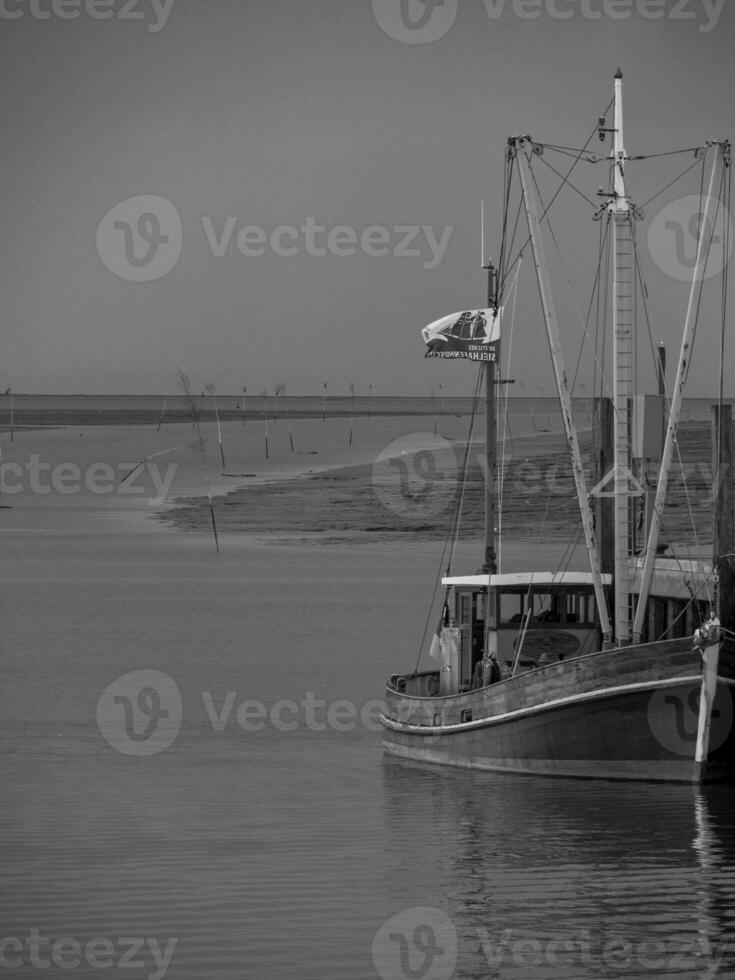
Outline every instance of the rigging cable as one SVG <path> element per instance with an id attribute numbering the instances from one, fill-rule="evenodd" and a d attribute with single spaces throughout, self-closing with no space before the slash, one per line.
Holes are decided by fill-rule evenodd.
<path id="1" fill-rule="evenodd" d="M 586 148 L 598 132 L 598 126 L 596 125 L 591 132 L 587 140 L 583 149 L 579 151 L 577 156 L 567 172 L 564 179 L 567 180 L 575 168 Z M 549 209 L 552 207 L 564 184 L 562 182 L 557 189 L 548 205 L 542 214 L 539 219 L 539 225 L 542 223 Z M 531 240 L 530 233 L 518 253 L 522 254 Z M 609 110 L 614 103 L 614 99 L 611 99 L 602 115 L 606 115 Z M 508 270 L 510 272 L 511 265 Z"/>
<path id="2" fill-rule="evenodd" d="M 642 209 L 648 206 L 648 205 L 690 172 L 699 164 L 699 158 L 698 158 L 675 178 L 665 185 L 655 194 L 638 206 Z"/>
<path id="3" fill-rule="evenodd" d="M 498 484 L 499 488 L 498 501 L 498 552 L 497 556 L 498 570 L 501 571 L 503 501 L 505 466 L 505 435 L 508 413 L 509 385 L 506 385 L 503 414 L 503 435 Z M 518 287 L 518 281 L 522 265 L 519 263 L 515 276 L 509 290 L 512 294 L 512 308 L 506 367 L 506 371 L 510 374 L 512 359 L 512 346 L 516 312 L 516 306 Z"/>
<path id="4" fill-rule="evenodd" d="M 579 349 L 572 381 L 572 391 L 575 388 L 581 362 L 585 341 L 590 344 L 588 329 L 594 300 L 597 295 L 597 312 L 595 342 L 592 351 L 593 358 L 596 368 L 599 364 L 598 354 L 599 346 L 598 342 L 599 324 L 600 290 L 601 273 L 610 222 L 610 215 L 608 211 L 608 223 L 604 232 L 605 236 L 603 240 L 603 230 L 601 224 L 597 269 L 586 317 L 583 326 L 583 334 Z M 600 368 L 600 398 L 604 389 L 608 390 L 607 395 L 612 396 L 609 387 L 605 384 L 604 375 L 604 363 Z"/>
<path id="5" fill-rule="evenodd" d="M 551 170 L 554 174 L 560 178 L 563 184 L 566 184 L 580 196 L 583 200 L 594 208 L 596 207 L 596 203 L 589 198 L 570 181 L 547 161 L 545 160 L 543 156 L 539 156 L 540 161 Z"/>
<path id="6" fill-rule="evenodd" d="M 640 285 L 640 292 L 653 364 L 656 365 L 656 355 L 647 300 L 647 292 L 641 269 L 637 238 L 635 232 L 636 227 L 634 221 L 631 226 L 632 232 L 631 239 L 633 247 L 634 265 L 637 281 Z M 692 529 L 696 551 L 700 550 L 699 540 L 690 497 L 686 474 L 682 458 L 678 438 L 675 438 L 674 444 L 682 480 L 689 518 Z M 666 414 L 670 414 L 671 399 L 665 391 Z M 663 519 L 663 514 L 659 514 L 659 519 L 662 531 L 666 532 Z M 698 311 L 694 329 L 695 333 L 698 320 Z M 693 349 L 694 335 L 691 343 Z M 683 570 L 679 564 L 680 569 L 684 575 Z M 670 546 L 673 556 L 673 550 Z"/>
<path id="7" fill-rule="evenodd" d="M 452 522 L 448 526 L 445 534 L 442 552 L 422 636 L 420 641 L 416 663 L 414 670 L 418 669 L 432 617 L 432 613 L 444 565 L 445 558 L 449 546 L 449 555 L 444 575 L 448 576 L 451 571 L 453 556 L 459 531 L 459 523 L 466 482 L 466 477 L 479 396 L 482 373 L 481 368 L 478 373 L 468 431 L 465 447 L 459 493 Z M 442 611 L 442 615 L 447 602 L 448 588 L 447 586 Z"/>
<path id="8" fill-rule="evenodd" d="M 549 208 L 543 213 L 547 214 L 546 221 L 552 241 L 560 260 L 567 282 L 572 300 L 580 323 L 582 327 L 583 335 L 582 344 L 586 338 L 588 344 L 591 346 L 587 327 L 589 318 L 589 309 L 588 314 L 587 321 L 584 320 L 576 298 L 570 275 L 562 254 L 549 217 L 547 213 Z M 543 207 L 543 198 L 534 173 L 532 168 L 529 164 L 529 169 L 540 201 Z M 607 390 L 609 395 L 611 394 L 603 378 L 603 384 Z M 576 371 L 575 373 L 572 389 L 576 378 Z"/>
<path id="9" fill-rule="evenodd" d="M 472 440 L 483 375 L 483 366 L 479 367 L 476 383 L 470 425 L 464 453 L 459 491 L 452 530 L 452 541 L 450 555 L 450 564 L 459 538 L 461 520 L 471 451 Z"/>

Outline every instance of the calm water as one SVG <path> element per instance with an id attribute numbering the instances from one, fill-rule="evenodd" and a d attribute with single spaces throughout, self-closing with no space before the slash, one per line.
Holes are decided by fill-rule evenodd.
<path id="1" fill-rule="evenodd" d="M 389 673 L 414 663 L 438 560 L 436 546 L 266 547 L 227 537 L 218 556 L 207 536 L 180 535 L 144 518 L 126 497 L 21 494 L 2 513 L 2 809 L 2 937 L 8 937 L 0 977 L 91 977 L 292 980 L 446 980 L 453 978 L 734 977 L 735 966 L 735 792 L 509 777 L 409 764 L 383 757 L 371 707 Z M 99 459 L 95 436 L 85 431 L 76 461 Z M 132 460 L 142 445 L 140 432 L 118 432 Z M 396 433 L 375 434 L 384 445 Z"/>

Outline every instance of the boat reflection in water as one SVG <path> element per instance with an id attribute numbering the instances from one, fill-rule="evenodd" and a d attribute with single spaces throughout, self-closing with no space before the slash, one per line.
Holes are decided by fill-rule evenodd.
<path id="1" fill-rule="evenodd" d="M 433 950 L 435 961 L 426 974 L 435 978 L 510 978 L 671 977 L 735 977 L 735 788 L 725 785 L 698 788 L 682 785 L 631 784 L 513 776 L 422 765 L 386 758 L 384 764 L 386 838 L 389 843 L 386 906 L 400 927 L 382 935 L 381 964 L 403 949 L 406 968 L 421 970 L 421 953 Z M 441 941 L 430 943 L 434 930 Z"/>

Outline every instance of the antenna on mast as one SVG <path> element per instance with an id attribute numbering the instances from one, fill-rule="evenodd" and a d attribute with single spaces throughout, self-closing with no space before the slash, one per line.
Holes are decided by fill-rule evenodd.
<path id="1" fill-rule="evenodd" d="M 481 197 L 481 267 L 485 268 L 485 257 L 484 234 L 484 197 Z"/>

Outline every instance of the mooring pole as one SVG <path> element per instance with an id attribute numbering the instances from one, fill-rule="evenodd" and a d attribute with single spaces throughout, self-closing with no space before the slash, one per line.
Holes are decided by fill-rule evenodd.
<path id="1" fill-rule="evenodd" d="M 497 502 L 496 477 L 496 395 L 497 365 L 495 361 L 489 360 L 484 363 L 485 393 L 485 464 L 486 472 L 485 489 L 485 541 L 483 573 L 497 574 L 496 513 Z M 487 307 L 497 313 L 497 271 L 491 260 L 485 267 L 488 273 L 487 294 Z"/>

